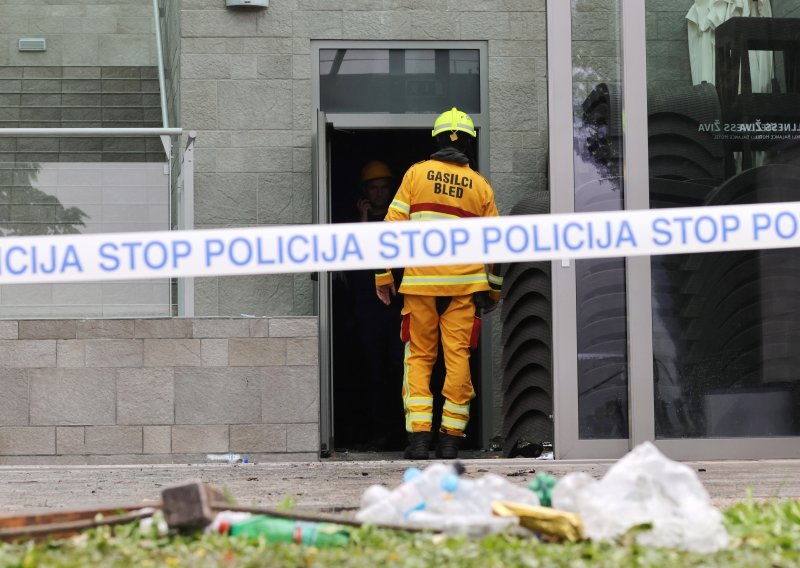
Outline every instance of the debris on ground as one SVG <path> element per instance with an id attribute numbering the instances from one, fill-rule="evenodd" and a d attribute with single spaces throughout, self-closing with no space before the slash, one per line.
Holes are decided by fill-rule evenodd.
<path id="1" fill-rule="evenodd" d="M 356 520 L 377 524 L 397 524 L 436 530 L 449 534 L 466 534 L 470 536 L 478 536 L 506 530 L 511 524 L 518 524 L 517 519 L 499 518 L 493 515 L 492 502 L 506 500 L 532 505 L 540 504 L 535 493 L 513 484 L 496 474 L 487 474 L 476 480 L 462 478 L 463 468 L 457 461 L 452 464 L 434 464 L 422 471 L 416 468 L 409 468 L 404 475 L 404 483 L 391 491 L 378 485 L 368 488 L 362 499 L 362 508 L 356 515 Z"/>
<path id="2" fill-rule="evenodd" d="M 542 506 L 548 507 L 552 507 L 552 494 L 557 482 L 555 476 L 543 472 L 539 472 L 534 479 L 529 483 L 528 488 L 536 494 Z"/>
<path id="3" fill-rule="evenodd" d="M 0 541 L 13 541 L 22 539 L 39 540 L 47 538 L 64 538 L 74 536 L 85 530 L 102 526 L 112 526 L 129 523 L 152 516 L 155 510 L 153 507 L 139 504 L 89 509 L 41 513 L 0 515 Z"/>
<path id="4" fill-rule="evenodd" d="M 509 452 L 508 457 L 511 458 L 521 457 L 530 458 L 538 458 L 543 454 L 544 448 L 542 443 L 534 442 L 524 439 L 518 439 Z"/>
<path id="5" fill-rule="evenodd" d="M 276 543 L 288 543 L 301 544 L 318 548 L 327 547 L 345 546 L 349 540 L 349 533 L 343 526 L 330 523 L 318 523 L 271 517 L 267 515 L 253 515 L 253 516 L 234 522 L 228 526 L 225 533 L 233 537 L 255 538 L 264 537 L 267 542 Z"/>
<path id="6" fill-rule="evenodd" d="M 557 510 L 543 506 L 532 506 L 500 501 L 495 501 L 493 505 L 493 512 L 497 515 L 508 518 L 516 517 L 520 525 L 529 529 L 538 534 L 542 534 L 573 542 L 584 540 L 583 527 L 580 517 L 576 514 Z"/>
<path id="7" fill-rule="evenodd" d="M 599 482 L 583 472 L 568 474 L 556 485 L 553 494 L 553 507 L 579 514 L 582 519 L 586 536 L 595 541 L 612 540 L 636 528 L 636 542 L 642 545 L 665 547 L 701 553 L 715 552 L 728 546 L 728 535 L 723 525 L 721 513 L 711 505 L 710 497 L 691 467 L 669 460 L 651 443 L 645 442 L 613 465 Z"/>
<path id="8" fill-rule="evenodd" d="M 721 513 L 711 505 L 708 495 L 693 469 L 665 458 L 652 444 L 644 443 L 618 462 L 598 481 L 584 473 L 569 474 L 557 482 L 552 475 L 530 468 L 523 471 L 537 474 L 525 488 L 503 477 L 478 470 L 467 476 L 460 461 L 434 463 L 423 469 L 408 468 L 401 484 L 393 488 L 375 484 L 363 492 L 360 509 L 354 514 L 329 514 L 299 511 L 290 506 L 282 508 L 236 506 L 231 497 L 196 478 L 162 489 L 160 502 L 144 505 L 32 515 L 0 516 L 0 540 L 14 541 L 83 535 L 84 531 L 137 522 L 142 534 L 177 535 L 191 539 L 208 538 L 252 539 L 253 543 L 294 543 L 316 548 L 348 547 L 372 527 L 408 533 L 430 532 L 479 539 L 497 533 L 509 538 L 522 537 L 548 543 L 590 541 L 626 542 L 705 554 L 728 548 L 729 540 Z"/>

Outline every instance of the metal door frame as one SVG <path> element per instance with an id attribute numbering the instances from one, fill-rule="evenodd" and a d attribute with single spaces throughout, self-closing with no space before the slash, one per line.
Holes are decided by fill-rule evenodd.
<path id="1" fill-rule="evenodd" d="M 483 41 L 368 41 L 322 40 L 311 42 L 312 90 L 312 108 L 316 112 L 313 128 L 315 154 L 314 223 L 330 223 L 330 173 L 327 167 L 329 157 L 329 141 L 326 141 L 325 131 L 328 127 L 358 130 L 393 129 L 430 129 L 435 114 L 412 113 L 406 114 L 372 113 L 324 113 L 320 108 L 319 53 L 321 49 L 470 49 L 479 51 L 481 112 L 470 114 L 478 132 L 478 159 L 484 176 L 489 178 L 488 61 L 488 43 Z M 330 443 L 334 440 L 333 394 L 331 348 L 331 326 L 330 285 L 328 273 L 321 273 L 314 287 L 315 311 L 319 318 L 320 390 L 320 439 L 323 451 L 331 451 Z M 481 360 L 481 393 L 491 393 L 493 380 L 491 348 L 492 318 L 485 318 L 481 334 L 481 350 L 484 355 Z M 480 399 L 482 423 L 482 447 L 487 448 L 493 427 L 493 397 L 484 395 Z"/>
<path id="2" fill-rule="evenodd" d="M 553 396 L 555 445 L 554 450 L 556 459 L 590 459 L 619 458 L 627 452 L 630 442 L 626 439 L 581 439 L 579 435 L 577 324 L 577 294 L 575 262 L 571 260 L 552 262 L 553 346 Z M 549 141 L 549 182 L 552 213 L 573 213 L 575 208 L 574 160 L 573 155 L 573 110 L 572 105 L 573 73 L 572 50 L 572 3 L 561 0 L 547 0 L 547 58 Z"/>

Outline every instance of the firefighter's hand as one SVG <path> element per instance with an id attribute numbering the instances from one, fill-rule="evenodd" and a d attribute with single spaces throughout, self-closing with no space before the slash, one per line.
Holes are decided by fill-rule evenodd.
<path id="1" fill-rule="evenodd" d="M 376 292 L 379 299 L 387 306 L 391 304 L 391 297 L 396 295 L 396 291 L 394 283 L 390 283 L 382 286 L 376 286 Z"/>
<path id="2" fill-rule="evenodd" d="M 499 292 L 481 291 L 474 294 L 473 299 L 478 313 L 483 315 L 490 313 L 496 309 L 500 300 L 500 296 Z"/>
<path id="3" fill-rule="evenodd" d="M 483 314 L 485 315 L 490 313 L 494 311 L 498 306 L 500 302 L 499 301 L 491 303 L 488 307 L 487 307 L 483 309 Z"/>

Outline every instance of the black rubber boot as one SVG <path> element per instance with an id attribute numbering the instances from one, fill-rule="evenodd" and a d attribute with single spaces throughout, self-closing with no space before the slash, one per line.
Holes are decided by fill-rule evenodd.
<path id="1" fill-rule="evenodd" d="M 427 460 L 430 454 L 428 454 L 432 437 L 432 432 L 413 432 L 408 435 L 409 444 L 404 453 L 404 458 L 414 460 Z"/>
<path id="2" fill-rule="evenodd" d="M 443 432 L 439 432 L 436 450 L 436 457 L 442 459 L 455 459 L 458 457 L 459 447 L 463 438 L 459 436 L 454 436 Z"/>

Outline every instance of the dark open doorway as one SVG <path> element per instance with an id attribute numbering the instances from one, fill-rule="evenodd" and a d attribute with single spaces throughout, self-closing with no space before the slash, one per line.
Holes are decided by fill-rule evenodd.
<path id="1" fill-rule="evenodd" d="M 350 271 L 333 274 L 331 288 L 331 332 L 334 433 L 334 450 L 393 452 L 402 450 L 406 441 L 401 392 L 403 365 L 403 346 L 399 338 L 401 296 L 391 308 L 381 305 L 374 292 L 374 276 L 372 271 Z M 330 200 L 331 222 L 356 222 L 360 219 L 355 203 L 361 198 L 360 181 L 361 168 L 370 160 L 381 160 L 389 166 L 393 175 L 393 192 L 397 189 L 407 168 L 418 161 L 426 159 L 435 150 L 429 129 L 354 129 L 350 130 L 335 130 L 329 134 L 330 152 Z M 473 404 L 465 449 L 480 447 L 480 419 L 479 404 Z M 443 363 L 440 356 L 432 375 L 431 388 L 435 398 L 435 415 L 440 413 L 443 399 L 439 396 L 445 375 Z M 473 353 L 471 361 L 473 386 L 480 397 L 480 353 Z M 400 274 L 396 272 L 395 279 L 399 286 Z M 434 430 L 439 428 L 434 418 Z"/>

